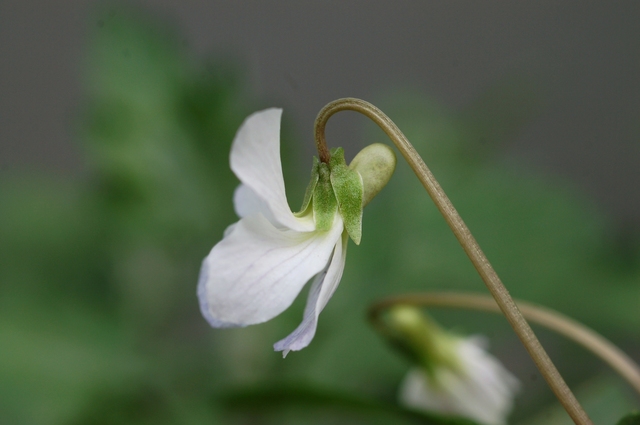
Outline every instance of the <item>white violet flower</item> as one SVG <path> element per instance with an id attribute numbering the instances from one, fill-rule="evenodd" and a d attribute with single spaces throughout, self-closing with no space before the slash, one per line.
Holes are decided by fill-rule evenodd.
<path id="1" fill-rule="evenodd" d="M 486 339 L 480 336 L 462 337 L 444 330 L 416 308 L 407 306 L 395 306 L 389 310 L 383 325 L 379 329 L 395 347 L 399 348 L 415 365 L 402 382 L 399 393 L 399 401 L 406 406 L 418 409 L 447 415 L 462 416 L 487 425 L 505 425 L 507 416 L 512 409 L 515 395 L 519 389 L 519 381 L 494 357 L 486 351 Z"/>
<path id="2" fill-rule="evenodd" d="M 373 145 L 363 150 L 352 162 L 362 165 L 350 168 L 346 165 L 342 149 L 333 149 L 329 164 L 314 160 L 311 180 L 300 213 L 293 213 L 287 202 L 280 157 L 280 129 L 281 109 L 272 108 L 249 115 L 238 131 L 232 145 L 230 157 L 231 168 L 241 182 L 234 195 L 234 206 L 240 220 L 227 228 L 221 241 L 215 245 L 203 262 L 198 283 L 198 295 L 202 314 L 213 327 L 237 327 L 266 322 L 289 307 L 307 282 L 315 276 L 310 288 L 302 323 L 288 336 L 274 345 L 275 350 L 286 354 L 291 350 L 299 350 L 307 346 L 314 337 L 318 316 L 333 294 L 340 281 L 344 268 L 348 235 L 358 244 L 361 236 L 362 208 L 377 192 L 380 179 L 388 181 L 395 166 L 395 155 L 386 145 Z M 363 180 L 374 166 L 378 168 L 381 156 L 388 163 L 382 172 L 376 171 L 371 183 Z M 362 159 L 362 153 L 373 146 L 378 146 L 375 154 Z"/>
<path id="3" fill-rule="evenodd" d="M 486 425 L 506 425 L 506 418 L 512 409 L 514 397 L 519 388 L 519 382 L 499 361 L 486 351 L 486 341 L 484 337 L 473 336 L 468 338 L 459 338 L 449 343 L 453 344 L 452 349 L 458 367 L 451 367 L 445 364 L 435 368 L 429 373 L 422 368 L 416 367 L 409 371 L 400 387 L 399 400 L 405 405 L 414 408 L 467 417 Z"/>

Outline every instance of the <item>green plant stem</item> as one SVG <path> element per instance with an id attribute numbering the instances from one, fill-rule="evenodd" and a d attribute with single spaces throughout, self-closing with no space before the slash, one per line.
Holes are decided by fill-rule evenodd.
<path id="1" fill-rule="evenodd" d="M 530 321 L 548 328 L 578 343 L 606 362 L 640 394 L 640 367 L 618 347 L 598 333 L 582 324 L 556 311 L 517 299 L 516 304 L 525 318 Z M 412 305 L 426 307 L 448 307 L 470 309 L 498 313 L 502 313 L 494 299 L 487 295 L 466 293 L 435 292 L 429 293 L 408 294 L 386 298 L 373 304 L 369 310 L 369 315 L 372 321 L 376 322 L 383 311 L 394 305 Z"/>
<path id="2" fill-rule="evenodd" d="M 500 308 L 552 390 L 574 422 L 579 425 L 592 425 L 591 421 L 559 373 L 523 316 L 467 227 L 446 195 L 424 162 L 415 149 L 390 118 L 372 104 L 356 98 L 342 98 L 329 103 L 319 113 L 315 122 L 314 135 L 320 159 L 324 161 L 323 157 L 328 151 L 325 138 L 325 129 L 328 119 L 337 112 L 348 110 L 359 112 L 374 121 L 394 143 L 421 182 L 452 230 Z"/>

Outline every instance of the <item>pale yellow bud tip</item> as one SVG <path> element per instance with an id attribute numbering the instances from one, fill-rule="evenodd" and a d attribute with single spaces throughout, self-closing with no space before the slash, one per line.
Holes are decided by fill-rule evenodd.
<path id="1" fill-rule="evenodd" d="M 349 166 L 351 169 L 356 171 L 362 176 L 364 190 L 363 201 L 363 207 L 367 205 L 380 191 L 389 181 L 395 169 L 397 161 L 394 151 L 388 146 L 380 143 L 375 143 L 366 147 L 359 152 L 352 161 Z"/>

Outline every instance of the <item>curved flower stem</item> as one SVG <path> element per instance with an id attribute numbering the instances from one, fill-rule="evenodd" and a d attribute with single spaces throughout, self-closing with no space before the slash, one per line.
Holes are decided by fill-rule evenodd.
<path id="1" fill-rule="evenodd" d="M 593 330 L 578 322 L 553 310 L 530 303 L 518 300 L 517 304 L 524 317 L 530 321 L 548 328 L 578 343 L 606 362 L 640 394 L 640 367 L 628 356 L 614 344 Z M 369 310 L 369 316 L 374 323 L 378 321 L 381 313 L 392 306 L 397 304 L 427 307 L 449 307 L 501 313 L 499 307 L 490 296 L 480 294 L 464 293 L 435 292 L 427 293 L 409 294 L 386 298 L 373 304 Z"/>
<path id="2" fill-rule="evenodd" d="M 416 150 L 389 117 L 373 105 L 365 101 L 354 98 L 342 98 L 329 103 L 319 113 L 316 119 L 314 131 L 316 143 L 321 160 L 328 159 L 325 135 L 325 127 L 328 120 L 332 115 L 340 111 L 349 110 L 362 113 L 376 123 L 394 143 L 419 179 L 443 216 L 502 311 L 552 390 L 574 422 L 579 425 L 591 425 L 592 422 L 562 378 L 501 281 L 458 213 Z"/>

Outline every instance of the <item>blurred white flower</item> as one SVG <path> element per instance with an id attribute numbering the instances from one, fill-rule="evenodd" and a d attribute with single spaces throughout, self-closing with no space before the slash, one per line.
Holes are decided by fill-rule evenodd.
<path id="1" fill-rule="evenodd" d="M 341 278 L 345 264 L 347 233 L 333 192 L 328 193 L 328 207 L 318 200 L 306 199 L 302 214 L 292 213 L 287 202 L 280 158 L 280 126 L 281 110 L 272 108 L 255 113 L 246 119 L 234 139 L 230 156 L 231 168 L 241 182 L 234 195 L 234 206 L 240 220 L 226 229 L 223 240 L 215 245 L 203 262 L 198 283 L 198 295 L 202 314 L 213 327 L 236 327 L 260 323 L 271 319 L 290 306 L 305 284 L 315 276 L 309 294 L 302 322 L 289 336 L 275 344 L 274 348 L 286 355 L 289 350 L 299 350 L 307 346 L 315 334 L 318 316 L 334 292 Z M 325 176 L 326 183 L 332 191 L 329 177 Z M 312 176 L 311 192 L 315 188 Z"/>
<path id="2" fill-rule="evenodd" d="M 462 337 L 454 334 L 442 328 L 419 308 L 411 305 L 397 304 L 378 311 L 373 317 L 376 329 L 386 340 L 412 363 L 413 367 L 402 382 L 399 393 L 400 404 L 416 409 L 448 415 L 465 417 L 486 425 L 503 425 L 512 408 L 515 395 L 519 388 L 519 381 L 499 363 L 500 362 L 486 351 L 486 340 L 480 336 Z"/>
<path id="3" fill-rule="evenodd" d="M 513 406 L 513 399 L 520 386 L 518 380 L 495 358 L 486 351 L 486 340 L 481 337 L 475 336 L 470 338 L 453 337 L 446 342 L 451 357 L 449 362 L 433 364 L 429 371 L 422 367 L 415 367 L 408 374 L 401 385 L 399 397 L 401 403 L 412 408 L 466 417 L 486 425 L 503 425 Z"/>

